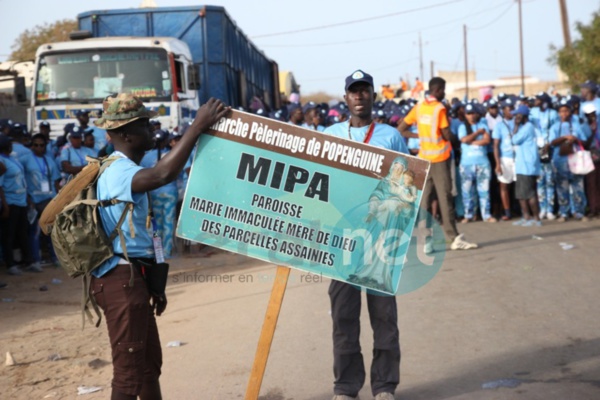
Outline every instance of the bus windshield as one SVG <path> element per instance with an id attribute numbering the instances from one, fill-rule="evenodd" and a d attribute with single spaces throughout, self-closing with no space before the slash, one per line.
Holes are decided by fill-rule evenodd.
<path id="1" fill-rule="evenodd" d="M 41 56 L 37 73 L 36 96 L 36 104 L 43 104 L 69 101 L 81 103 L 89 103 L 100 102 L 108 95 L 121 92 L 130 93 L 146 101 L 169 101 L 172 91 L 172 82 L 166 50 L 162 49 L 95 49 L 83 51 L 58 53 L 51 53 Z"/>

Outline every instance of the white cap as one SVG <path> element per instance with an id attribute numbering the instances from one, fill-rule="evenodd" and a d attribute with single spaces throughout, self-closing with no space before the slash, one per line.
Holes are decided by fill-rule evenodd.
<path id="1" fill-rule="evenodd" d="M 592 103 L 588 103 L 583 106 L 582 110 L 584 114 L 591 114 L 596 112 L 597 111 L 595 105 Z"/>

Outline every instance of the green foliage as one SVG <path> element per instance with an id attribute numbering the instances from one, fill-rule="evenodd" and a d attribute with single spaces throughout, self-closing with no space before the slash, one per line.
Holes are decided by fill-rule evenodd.
<path id="1" fill-rule="evenodd" d="M 578 31 L 580 38 L 572 43 L 571 47 L 564 47 L 559 49 L 551 45 L 552 56 L 548 59 L 551 64 L 558 65 L 563 72 L 567 75 L 571 84 L 576 85 L 588 79 L 596 81 L 600 80 L 600 12 L 595 12 L 592 16 L 592 20 L 589 25 L 585 25 L 579 22 L 576 23 L 576 30 Z"/>
<path id="2" fill-rule="evenodd" d="M 35 59 L 35 54 L 39 46 L 45 43 L 68 41 L 70 32 L 77 30 L 77 21 L 68 19 L 64 19 L 51 24 L 47 23 L 33 27 L 22 32 L 11 47 L 12 51 L 9 59 L 13 61 L 25 61 Z"/>

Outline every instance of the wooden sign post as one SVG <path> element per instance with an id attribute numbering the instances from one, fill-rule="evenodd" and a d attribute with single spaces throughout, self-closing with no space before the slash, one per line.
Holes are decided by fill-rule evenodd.
<path id="1" fill-rule="evenodd" d="M 262 382 L 266 368 L 268 358 L 278 319 L 287 285 L 290 272 L 290 268 L 283 266 L 278 266 L 268 305 L 259 340 L 251 373 L 246 392 L 245 400 L 257 400 L 259 395 Z"/>

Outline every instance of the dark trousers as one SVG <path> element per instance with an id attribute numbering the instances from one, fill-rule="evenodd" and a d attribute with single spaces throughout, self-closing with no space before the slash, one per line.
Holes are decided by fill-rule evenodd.
<path id="1" fill-rule="evenodd" d="M 420 229 L 431 228 L 432 220 L 432 216 L 426 211 L 430 208 L 433 197 L 433 191 L 437 194 L 444 232 L 447 241 L 451 242 L 459 235 L 456 226 L 456 219 L 454 201 L 452 194 L 452 185 L 451 168 L 454 168 L 453 158 L 449 158 L 448 160 L 437 163 L 431 163 L 429 174 L 425 183 L 418 220 Z"/>
<path id="2" fill-rule="evenodd" d="M 586 175 L 585 179 L 588 205 L 591 214 L 600 214 L 600 162 L 595 162 L 595 170 Z"/>
<path id="3" fill-rule="evenodd" d="M 365 381 L 365 368 L 359 340 L 360 328 L 361 291 L 354 286 L 338 281 L 332 280 L 329 289 L 333 327 L 334 377 L 334 393 L 338 395 L 357 396 Z M 373 357 L 370 374 L 372 392 L 373 396 L 383 392 L 394 393 L 399 381 L 399 371 L 401 354 L 399 340 L 399 332 L 397 320 L 397 306 L 395 297 L 372 294 L 367 294 L 367 302 L 371 326 L 374 334 Z"/>
<path id="4" fill-rule="evenodd" d="M 31 256 L 28 239 L 28 230 L 29 224 L 27 218 L 27 207 L 23 207 L 14 205 L 9 205 L 9 214 L 8 218 L 4 220 L 0 220 L 0 226 L 2 230 L 2 249 L 3 255 L 7 268 L 14 266 L 15 262 L 13 256 L 13 248 L 15 244 L 21 251 L 21 262 L 26 265 L 31 264 Z"/>
<path id="5" fill-rule="evenodd" d="M 112 389 L 118 393 L 135 396 L 139 396 L 145 383 L 153 384 L 157 382 L 161 373 L 162 359 L 161 346 L 156 321 L 150 303 L 150 296 L 144 279 L 134 267 L 134 284 L 130 288 L 131 269 L 129 265 L 118 265 L 113 269 L 100 278 L 91 277 L 90 295 L 94 297 L 99 307 L 103 310 L 106 321 L 112 352 L 113 372 Z"/>

